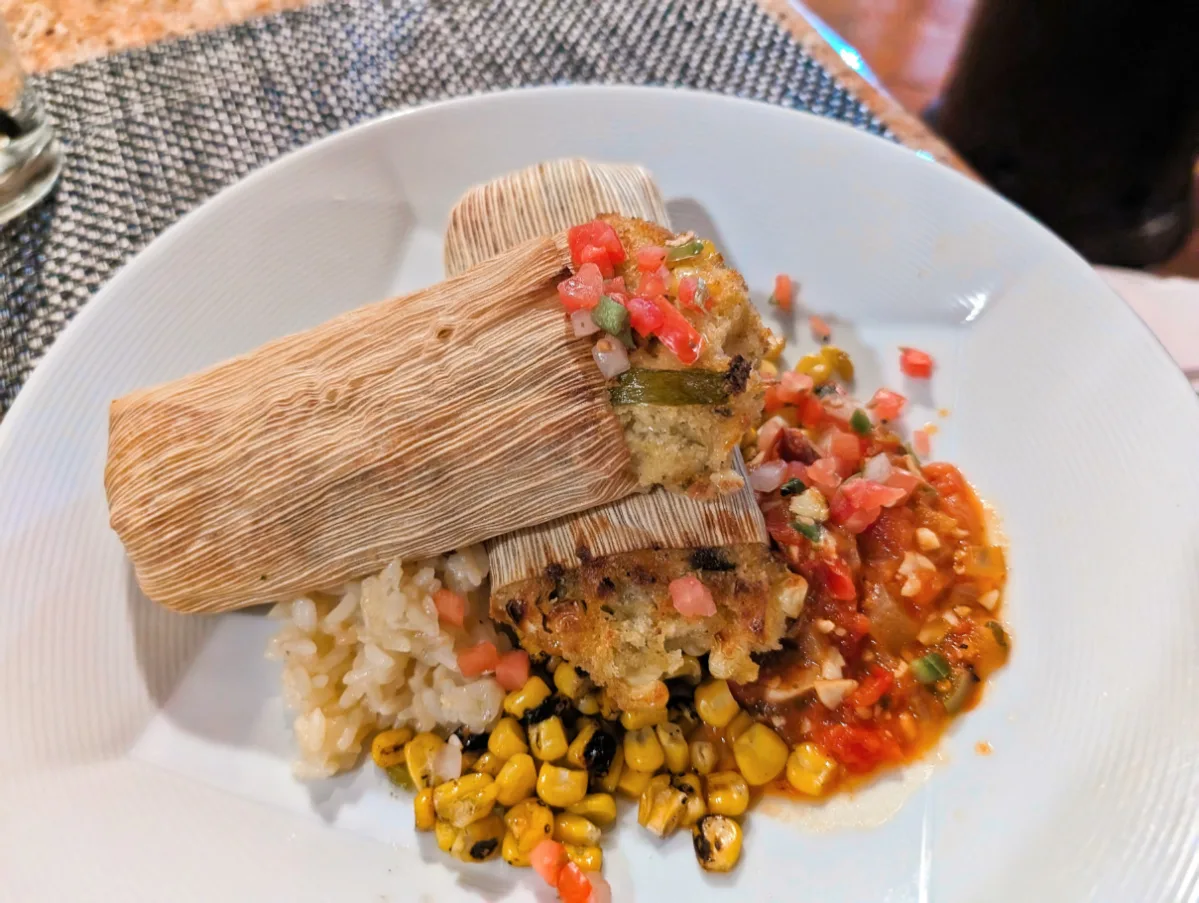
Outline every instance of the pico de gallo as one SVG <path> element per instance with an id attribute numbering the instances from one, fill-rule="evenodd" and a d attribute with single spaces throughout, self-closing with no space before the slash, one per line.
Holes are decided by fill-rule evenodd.
<path id="1" fill-rule="evenodd" d="M 899 392 L 881 388 L 866 405 L 856 403 L 844 386 L 853 375 L 849 357 L 832 345 L 802 359 L 794 372 L 768 373 L 765 421 L 746 450 L 750 474 L 771 538 L 809 587 L 805 608 L 789 627 L 783 649 L 765 656 L 758 681 L 731 687 L 744 709 L 772 726 L 806 760 L 776 785 L 816 797 L 918 756 L 937 739 L 951 719 L 977 702 L 986 679 L 1007 660 L 1010 639 L 998 616 L 1006 577 L 1004 549 L 988 541 L 983 508 L 958 469 L 947 463 L 921 464 L 892 428 L 907 402 Z M 904 371 L 912 378 L 929 378 L 934 364 L 929 354 L 903 348 Z"/>

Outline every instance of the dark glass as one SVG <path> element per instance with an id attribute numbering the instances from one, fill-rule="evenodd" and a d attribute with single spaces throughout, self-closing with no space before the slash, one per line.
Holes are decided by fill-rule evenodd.
<path id="1" fill-rule="evenodd" d="M 1192 188 L 1195 158 L 1199 148 L 1199 0 L 980 0 L 950 81 L 939 102 L 929 112 L 930 123 L 997 190 L 1041 220 L 1093 262 L 1142 267 L 1166 259 L 1184 243 L 1192 225 Z"/>

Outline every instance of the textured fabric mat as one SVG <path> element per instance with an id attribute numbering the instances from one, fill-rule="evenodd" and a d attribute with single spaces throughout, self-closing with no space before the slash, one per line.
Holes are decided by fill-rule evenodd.
<path id="1" fill-rule="evenodd" d="M 385 112 L 437 99 L 515 86 L 568 82 L 666 84 L 718 91 L 812 111 L 893 138 L 873 113 L 838 83 L 752 0 L 394 0 L 347 0 L 312 7 L 82 64 L 33 80 L 68 147 L 62 184 L 48 201 L 0 231 L 0 414 L 6 411 L 32 368 L 75 312 L 123 263 L 180 216 L 243 175 L 295 147 Z"/>

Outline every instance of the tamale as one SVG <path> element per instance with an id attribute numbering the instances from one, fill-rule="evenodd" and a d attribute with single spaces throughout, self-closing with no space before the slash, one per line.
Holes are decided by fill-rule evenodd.
<path id="1" fill-rule="evenodd" d="M 112 526 L 125 544 L 142 588 L 150 598 L 178 611 L 214 612 L 297 595 L 375 571 L 391 560 L 436 554 L 628 495 L 638 487 L 624 437 L 586 340 L 572 337 L 554 289 L 569 262 L 564 235 L 538 238 L 434 287 L 348 312 L 319 327 L 269 343 L 256 351 L 171 383 L 129 394 L 111 404 L 109 453 L 105 476 Z"/>

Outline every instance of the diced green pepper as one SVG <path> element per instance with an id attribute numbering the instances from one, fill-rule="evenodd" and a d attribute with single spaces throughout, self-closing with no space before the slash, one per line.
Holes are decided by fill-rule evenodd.
<path id="1" fill-rule="evenodd" d="M 940 652 L 931 652 L 915 660 L 910 663 L 910 668 L 914 676 L 920 683 L 928 685 L 950 677 L 952 672 L 948 662 Z"/>
<path id="2" fill-rule="evenodd" d="M 789 496 L 798 494 L 804 492 L 807 487 L 799 478 L 791 478 L 784 483 L 780 490 L 781 496 Z"/>
<path id="3" fill-rule="evenodd" d="M 943 697 L 942 701 L 947 713 L 951 715 L 958 713 L 968 704 L 973 697 L 976 685 L 980 682 L 977 676 L 967 670 L 963 670 L 955 676 L 950 691 Z"/>
<path id="4" fill-rule="evenodd" d="M 795 530 L 807 538 L 812 542 L 820 542 L 823 535 L 823 529 L 819 524 L 798 520 L 791 523 Z"/>
<path id="5" fill-rule="evenodd" d="M 677 263 L 697 257 L 703 252 L 704 248 L 703 241 L 698 238 L 686 243 L 668 248 L 666 255 L 666 262 L 669 264 Z"/>
<path id="6" fill-rule="evenodd" d="M 986 622 L 986 626 L 991 632 L 997 644 L 1003 649 L 1007 649 L 1009 644 L 1005 629 L 996 621 L 992 620 Z"/>
<path id="7" fill-rule="evenodd" d="M 867 435 L 871 432 L 872 425 L 868 415 L 862 409 L 855 409 L 850 419 L 850 425 L 854 432 L 863 436 Z"/>
<path id="8" fill-rule="evenodd" d="M 629 315 L 627 309 L 607 295 L 602 295 L 597 305 L 592 311 L 592 319 L 600 328 L 611 335 L 619 337 L 629 326 Z"/>
<path id="9" fill-rule="evenodd" d="M 730 397 L 724 372 L 691 368 L 679 370 L 660 370 L 644 368 L 633 368 L 619 375 L 616 382 L 610 389 L 610 399 L 613 405 L 648 404 L 677 406 L 690 405 L 717 405 L 726 403 Z"/>

